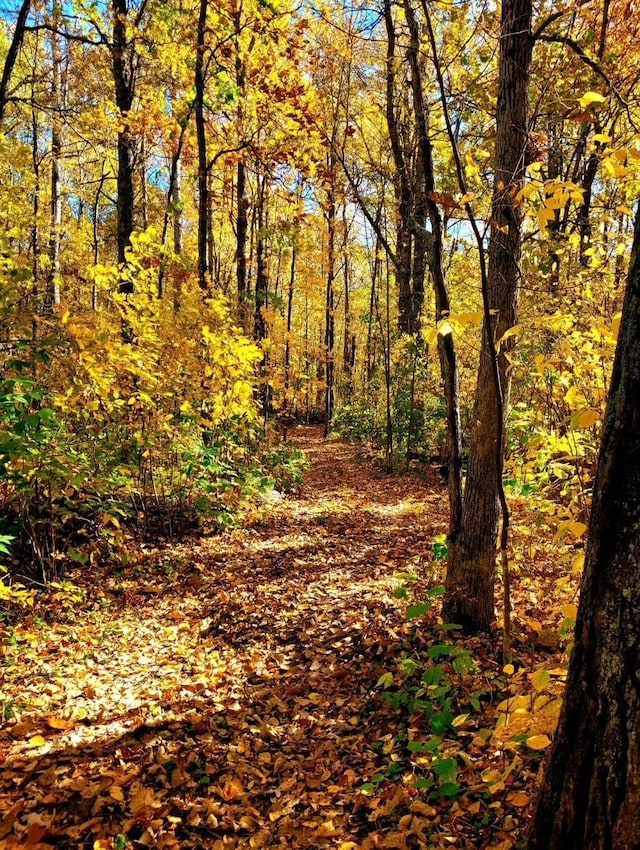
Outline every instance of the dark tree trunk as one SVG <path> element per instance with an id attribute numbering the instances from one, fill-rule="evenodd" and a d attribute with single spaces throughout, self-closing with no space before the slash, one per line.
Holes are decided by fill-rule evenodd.
<path id="1" fill-rule="evenodd" d="M 248 216 L 249 202 L 247 195 L 246 166 L 244 161 L 240 160 L 237 165 L 236 196 L 236 273 L 239 316 L 240 321 L 246 331 L 249 325 L 248 304 L 247 253 L 247 241 L 249 226 Z M 240 52 L 240 47 L 236 44 L 235 71 L 239 95 L 237 116 L 240 133 L 243 133 L 244 109 L 243 99 L 245 95 L 246 83 L 246 69 L 245 62 Z M 233 18 L 235 34 L 238 40 L 242 32 L 241 7 L 235 13 Z"/>
<path id="2" fill-rule="evenodd" d="M 237 164 L 237 183 L 236 187 L 237 197 L 236 220 L 236 273 L 240 323 L 246 328 L 247 322 L 248 288 L 247 271 L 247 247 L 248 225 L 248 214 L 249 202 L 246 196 L 246 167 L 243 161 Z"/>
<path id="3" fill-rule="evenodd" d="M 287 297 L 286 320 L 285 352 L 284 363 L 284 404 L 283 408 L 284 438 L 286 441 L 287 431 L 287 421 L 291 411 L 294 406 L 292 402 L 290 390 L 291 382 L 291 348 L 293 305 L 296 275 L 297 243 L 297 228 L 293 234 L 292 241 L 290 270 Z"/>
<path id="4" fill-rule="evenodd" d="M 581 187 L 583 191 L 583 198 L 577 215 L 577 225 L 580 236 L 579 256 L 581 265 L 589 266 L 590 258 L 587 252 L 591 245 L 592 226 L 591 219 L 591 207 L 594 183 L 599 165 L 599 155 L 594 151 L 589 156 L 585 164 Z"/>
<path id="5" fill-rule="evenodd" d="M 548 122 L 548 140 L 547 178 L 552 181 L 561 180 L 563 171 L 562 136 L 563 122 L 555 116 Z M 557 249 L 562 237 L 561 216 L 561 210 L 557 209 L 554 214 L 554 218 L 549 222 L 548 227 L 551 246 L 549 257 L 550 270 L 549 275 L 549 285 L 550 291 L 553 295 L 558 292 L 560 282 L 561 254 Z"/>
<path id="6" fill-rule="evenodd" d="M 129 117 L 134 98 L 137 67 L 137 59 L 133 45 L 127 40 L 127 19 L 128 9 L 127 0 L 112 0 L 113 24 L 112 66 L 115 90 L 115 100 L 120 113 L 121 123 L 118 133 L 117 148 L 118 154 L 117 189 L 117 244 L 118 264 L 124 264 L 134 226 L 134 179 L 136 159 L 136 141 L 130 124 Z M 120 292 L 132 292 L 132 284 L 125 280 L 120 285 Z"/>
<path id="7" fill-rule="evenodd" d="M 423 199 L 424 208 L 430 222 L 431 234 L 422 233 L 422 250 L 428 258 L 435 295 L 436 321 L 441 319 L 450 312 L 450 302 L 444 266 L 444 228 L 441 213 L 431 194 L 435 191 L 435 173 L 431 141 L 429 136 L 427 108 L 424 100 L 422 84 L 422 71 L 419 58 L 420 36 L 417 20 L 410 0 L 405 0 L 404 7 L 411 38 L 408 53 L 411 76 L 415 117 L 421 166 L 420 170 L 424 184 Z M 450 513 L 449 530 L 449 541 L 456 539 L 462 516 L 462 443 L 459 398 L 459 375 L 453 335 L 438 336 L 438 351 L 447 411 L 448 492 Z M 416 240 L 416 254 L 420 243 Z"/>
<path id="8" fill-rule="evenodd" d="M 494 367 L 487 335 L 497 341 L 515 324 L 520 286 L 521 224 L 522 214 L 514 199 L 524 180 L 527 139 L 528 86 L 532 47 L 531 24 L 532 0 L 505 0 L 502 9 L 496 132 L 495 180 L 488 259 L 487 299 L 492 315 L 491 327 L 484 324 L 475 402 L 474 426 L 471 433 L 468 473 L 459 533 L 450 545 L 443 615 L 446 621 L 459 624 L 469 631 L 487 631 L 495 619 L 494 604 L 496 549 L 499 513 L 498 495 L 502 476 L 503 445 L 500 437 L 505 423 L 499 413 L 507 408 L 511 380 L 508 355 L 514 344 L 513 336 L 500 347 L 498 358 L 500 395 L 494 377 Z"/>
<path id="9" fill-rule="evenodd" d="M 268 274 L 266 252 L 267 248 L 265 231 L 266 205 L 266 197 L 267 175 L 259 177 L 258 197 L 256 207 L 257 222 L 256 245 L 256 270 L 255 293 L 254 328 L 254 338 L 258 343 L 266 338 L 268 330 L 264 310 L 267 306 L 268 288 Z"/>
<path id="10" fill-rule="evenodd" d="M 335 275 L 335 251 L 336 217 L 335 187 L 333 182 L 335 178 L 334 164 L 330 159 L 329 168 L 331 181 L 328 193 L 326 218 L 328 236 L 325 317 L 324 352 L 325 358 L 324 369 L 325 373 L 324 436 L 328 436 L 334 411 L 334 386 L 335 364 L 334 356 L 335 336 L 335 293 L 334 289 Z"/>
<path id="11" fill-rule="evenodd" d="M 400 132 L 396 103 L 396 30 L 390 0 L 384 0 L 384 15 L 387 38 L 386 71 L 386 98 L 385 102 L 386 118 L 394 165 L 394 188 L 397 205 L 397 245 L 394 263 L 398 298 L 398 328 L 401 333 L 416 333 L 419 329 L 419 309 L 421 305 L 416 304 L 412 287 L 412 221 L 414 210 L 414 196 L 411 184 L 407 158 Z"/>
<path id="12" fill-rule="evenodd" d="M 574 647 L 568 675 L 564 705 L 533 822 L 527 850 L 638 850 L 640 846 L 640 687 L 639 677 L 640 639 L 640 415 L 640 206 L 637 212 L 633 250 L 597 470 Z"/>
<path id="13" fill-rule="evenodd" d="M 54 112 L 52 120 L 51 145 L 51 185 L 49 241 L 48 251 L 49 263 L 44 303 L 45 313 L 50 313 L 53 307 L 60 304 L 60 253 L 62 218 L 61 171 L 62 143 L 62 112 L 64 104 L 63 89 L 63 59 L 57 32 L 52 32 L 51 37 L 52 71 L 51 99 Z M 59 26 L 61 11 L 59 0 L 53 0 L 53 19 L 55 27 Z"/>
<path id="14" fill-rule="evenodd" d="M 3 121 L 5 109 L 9 99 L 9 86 L 11 78 L 22 42 L 31 6 L 30 0 L 24 0 L 19 11 L 17 20 L 12 39 L 5 59 L 2 76 L 0 80 L 0 123 Z"/>
<path id="15" fill-rule="evenodd" d="M 205 294 L 209 294 L 209 282 L 208 278 L 209 262 L 208 252 L 209 212 L 208 166 L 206 133 L 204 109 L 205 95 L 205 48 L 206 26 L 208 7 L 208 0 L 200 0 L 199 15 L 197 28 L 195 70 L 195 116 L 198 156 L 198 231 L 197 236 L 198 258 L 198 282 L 200 288 Z"/>

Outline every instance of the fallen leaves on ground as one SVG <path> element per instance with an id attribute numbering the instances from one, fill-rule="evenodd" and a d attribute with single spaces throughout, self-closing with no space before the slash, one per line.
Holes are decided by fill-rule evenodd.
<path id="1" fill-rule="evenodd" d="M 443 631 L 433 615 L 407 622 L 405 600 L 396 598 L 401 574 L 417 577 L 410 590 L 416 600 L 442 578 L 432 560 L 431 541 L 446 530 L 446 493 L 439 483 L 413 475 L 389 476 L 362 460 L 356 448 L 337 441 L 323 442 L 313 429 L 300 429 L 297 439 L 312 460 L 303 492 L 259 509 L 245 529 L 164 548 L 138 547 L 128 565 L 102 572 L 80 571 L 73 579 L 85 595 L 84 603 L 64 606 L 64 593 L 44 601 L 29 618 L 0 632 L 3 655 L 0 748 L 0 846 L 43 848 L 299 848 L 478 848 L 510 850 L 518 840 L 535 793 L 535 777 L 556 719 L 564 676 L 556 644 L 543 656 L 531 636 L 559 626 L 549 619 L 548 590 L 558 578 L 539 553 L 534 570 L 522 569 L 515 575 L 523 638 L 518 659 L 503 670 L 498 639 L 463 638 Z M 574 601 L 566 581 L 556 592 L 565 608 Z"/>

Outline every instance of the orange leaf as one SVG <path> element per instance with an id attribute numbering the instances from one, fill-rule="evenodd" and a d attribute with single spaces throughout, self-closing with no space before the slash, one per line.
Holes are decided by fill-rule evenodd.
<path id="1" fill-rule="evenodd" d="M 54 716 L 49 716 L 46 720 L 47 725 L 52 729 L 61 730 L 65 730 L 69 729 L 72 725 L 72 723 L 66 719 Z"/>
<path id="2" fill-rule="evenodd" d="M 230 779 L 225 782 L 223 787 L 219 791 L 221 797 L 228 802 L 235 800 L 243 793 L 243 787 L 239 780 L 235 779 Z"/>
<path id="3" fill-rule="evenodd" d="M 511 805 L 522 808 L 527 806 L 529 804 L 530 800 L 529 796 L 522 791 L 512 793 L 508 795 L 507 800 Z"/>

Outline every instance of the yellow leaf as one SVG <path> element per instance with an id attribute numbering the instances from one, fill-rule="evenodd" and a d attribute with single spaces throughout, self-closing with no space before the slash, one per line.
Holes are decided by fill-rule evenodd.
<path id="1" fill-rule="evenodd" d="M 551 678 L 549 672 L 545 669 L 540 669 L 531 674 L 529 677 L 533 687 L 537 691 L 542 690 L 549 682 Z"/>
<path id="2" fill-rule="evenodd" d="M 573 604 L 564 604 L 560 609 L 564 617 L 571 620 L 576 620 L 578 611 L 577 605 Z"/>
<path id="3" fill-rule="evenodd" d="M 545 231 L 548 222 L 554 219 L 555 215 L 554 211 L 551 210 L 543 206 L 538 212 L 538 223 L 540 231 L 543 232 Z"/>
<path id="4" fill-rule="evenodd" d="M 382 687 L 386 688 L 391 686 L 393 683 L 393 675 L 390 671 L 382 674 L 379 678 L 377 682 L 376 687 Z"/>
<path id="5" fill-rule="evenodd" d="M 572 417 L 572 427 L 580 429 L 592 427 L 596 423 L 600 421 L 601 417 L 600 412 L 591 408 L 579 412 L 575 417 Z"/>
<path id="6" fill-rule="evenodd" d="M 521 324 L 516 324 L 510 328 L 505 332 L 497 343 L 498 347 L 504 342 L 513 336 L 519 335 L 521 332 Z"/>
<path id="7" fill-rule="evenodd" d="M 526 739 L 526 743 L 529 748 L 535 750 L 543 750 L 550 746 L 551 742 L 550 738 L 547 735 L 541 734 L 539 735 L 534 735 Z"/>
<path id="8" fill-rule="evenodd" d="M 594 103 L 600 103 L 605 102 L 606 98 L 598 92 L 592 91 L 587 91 L 580 99 L 579 101 L 581 108 L 585 109 L 589 106 Z"/>
<path id="9" fill-rule="evenodd" d="M 28 743 L 32 746 L 36 747 L 38 746 L 42 746 L 46 743 L 46 739 L 41 735 L 35 735 L 30 738 Z"/>
<path id="10" fill-rule="evenodd" d="M 475 311 L 473 312 L 468 312 L 449 314 L 449 318 L 462 326 L 465 326 L 469 324 L 480 324 L 483 320 L 485 314 L 481 311 Z"/>
<path id="11" fill-rule="evenodd" d="M 438 333 L 441 336 L 447 336 L 453 334 L 453 328 L 451 324 L 448 320 L 442 320 L 437 323 Z"/>
<path id="12" fill-rule="evenodd" d="M 572 533 L 574 537 L 579 538 L 583 536 L 587 531 L 589 527 L 585 524 L 577 521 L 572 521 L 569 527 L 569 531 Z"/>

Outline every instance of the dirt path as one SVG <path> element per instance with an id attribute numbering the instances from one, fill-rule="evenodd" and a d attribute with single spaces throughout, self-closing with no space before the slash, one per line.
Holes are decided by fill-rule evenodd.
<path id="1" fill-rule="evenodd" d="M 83 604 L 63 597 L 47 612 L 51 623 L 37 616 L 4 634 L 0 801 L 0 847 L 187 848 L 374 847 L 380 827 L 357 788 L 377 770 L 372 746 L 385 731 L 373 705 L 375 685 L 388 660 L 404 608 L 391 594 L 396 574 L 428 563 L 432 536 L 444 529 L 445 504 L 443 491 L 429 491 L 417 476 L 388 477 L 360 460 L 352 445 L 322 441 L 318 431 L 303 429 L 294 436 L 312 461 L 301 493 L 263 508 L 248 529 L 159 550 L 148 550 L 122 572 L 101 577 L 102 589 L 89 587 Z"/>

